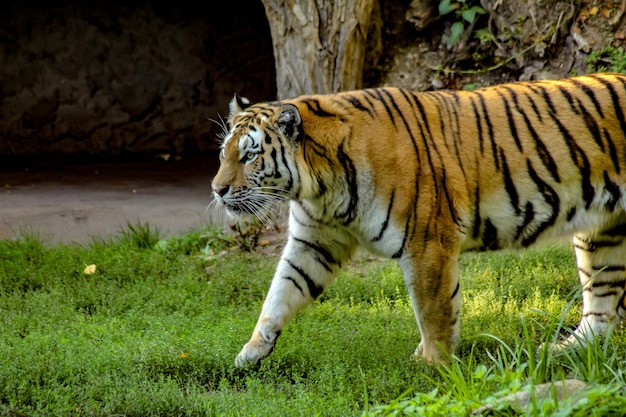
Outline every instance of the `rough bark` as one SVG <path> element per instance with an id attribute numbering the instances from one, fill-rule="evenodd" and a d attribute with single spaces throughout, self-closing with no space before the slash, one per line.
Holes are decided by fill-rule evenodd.
<path id="1" fill-rule="evenodd" d="M 302 94 L 325 93 L 361 88 L 363 67 L 370 24 L 376 0 L 263 0 L 264 5 L 272 37 L 277 79 L 277 94 L 279 99 L 294 97 Z"/>

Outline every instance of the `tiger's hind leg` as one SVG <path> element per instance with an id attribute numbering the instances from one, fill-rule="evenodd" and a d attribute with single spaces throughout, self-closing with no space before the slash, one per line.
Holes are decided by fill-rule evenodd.
<path id="1" fill-rule="evenodd" d="M 574 244 L 577 261 L 579 276 L 582 286 L 583 309 L 581 322 L 573 333 L 561 346 L 577 343 L 584 345 L 598 335 L 605 334 L 626 318 L 626 302 L 625 298 L 626 276 L 626 213 L 617 225 L 592 233 L 579 233 L 574 236 Z"/>
<path id="2" fill-rule="evenodd" d="M 417 360 L 423 360 L 433 364 L 444 362 L 452 353 L 459 339 L 460 331 L 461 294 L 458 276 L 460 251 L 453 247 L 446 247 L 442 243 L 443 239 L 430 241 L 421 249 L 419 254 L 408 255 L 400 260 L 400 265 L 403 271 L 404 279 L 412 302 L 415 315 L 420 332 L 421 340 L 414 355 Z"/>

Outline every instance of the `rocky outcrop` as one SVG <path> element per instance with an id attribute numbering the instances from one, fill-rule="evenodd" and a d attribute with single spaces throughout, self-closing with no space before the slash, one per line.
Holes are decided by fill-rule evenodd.
<path id="1" fill-rule="evenodd" d="M 216 132 L 221 129 L 211 120 L 227 114 L 229 101 L 235 92 L 249 96 L 253 101 L 276 99 L 274 63 L 270 33 L 261 1 L 247 0 L 238 2 L 206 2 L 202 4 L 179 2 L 166 6 L 149 2 L 39 2 L 10 2 L 0 18 L 0 155 L 23 155 L 47 153 L 106 155 L 201 152 L 214 149 L 217 144 Z"/>

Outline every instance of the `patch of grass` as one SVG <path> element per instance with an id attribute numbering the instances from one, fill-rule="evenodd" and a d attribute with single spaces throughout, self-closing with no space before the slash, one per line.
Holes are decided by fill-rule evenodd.
<path id="1" fill-rule="evenodd" d="M 238 415 L 345 416 L 400 414 L 425 406 L 443 413 L 418 415 L 466 415 L 472 404 L 499 404 L 497 399 L 530 385 L 574 376 L 589 383 L 589 396 L 608 411 L 623 400 L 624 375 L 620 364 L 626 352 L 626 336 L 620 330 L 606 341 L 587 350 L 542 358 L 537 346 L 578 321 L 578 282 L 571 248 L 557 247 L 520 253 L 477 254 L 462 257 L 461 273 L 464 298 L 462 341 L 449 368 L 434 368 L 411 359 L 420 338 L 401 273 L 395 263 L 361 258 L 344 269 L 333 286 L 285 328 L 274 352 L 256 371 L 242 371 L 233 366 L 234 357 L 251 334 L 278 259 L 240 249 L 231 237 L 217 230 L 203 230 L 163 240 L 157 230 L 147 225 L 128 225 L 115 240 L 94 240 L 90 245 L 49 245 L 32 234 L 0 243 L 0 415 L 57 416 L 193 416 Z M 578 403 L 560 401 L 547 404 L 537 402 L 535 409 L 552 410 L 550 415 L 576 415 Z M 96 265 L 95 273 L 85 274 L 86 265 Z"/>
<path id="2" fill-rule="evenodd" d="M 587 66 L 588 72 L 611 72 L 626 73 L 626 51 L 620 47 L 618 48 L 609 46 L 602 49 L 592 51 L 586 59 L 585 62 Z"/>

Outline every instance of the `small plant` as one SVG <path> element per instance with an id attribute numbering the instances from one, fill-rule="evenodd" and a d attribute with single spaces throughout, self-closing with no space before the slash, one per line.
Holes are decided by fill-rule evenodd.
<path id="1" fill-rule="evenodd" d="M 255 218 L 248 221 L 246 220 L 239 221 L 235 223 L 230 227 L 234 234 L 233 239 L 234 243 L 241 249 L 247 251 L 252 251 L 259 245 L 259 240 L 265 229 L 265 225 L 260 221 Z"/>
<path id="2" fill-rule="evenodd" d="M 626 73 L 626 51 L 622 48 L 615 48 L 610 46 L 599 50 L 591 52 L 585 61 L 589 72 L 604 72 L 609 71 L 613 72 Z"/>
<path id="3" fill-rule="evenodd" d="M 461 34 L 466 30 L 466 25 L 470 25 L 474 24 L 478 15 L 487 13 L 481 6 L 474 4 L 474 0 L 441 0 L 439 4 L 439 14 L 443 16 L 454 12 L 458 19 L 452 25 L 450 29 L 450 35 L 447 40 L 447 44 L 448 50 L 459 41 Z"/>
<path id="4" fill-rule="evenodd" d="M 149 224 L 138 221 L 134 224 L 128 221 L 124 229 L 122 227 L 120 233 L 122 241 L 127 243 L 132 246 L 142 249 L 150 249 L 160 240 L 160 229 L 157 227 L 153 227 Z"/>
<path id="5" fill-rule="evenodd" d="M 220 251 L 224 250 L 234 245 L 232 237 L 223 233 L 220 228 L 205 229 L 194 231 L 178 237 L 173 237 L 159 240 L 155 245 L 155 249 L 165 252 L 173 253 L 186 256 L 201 256 L 205 258 L 209 257 Z"/>

